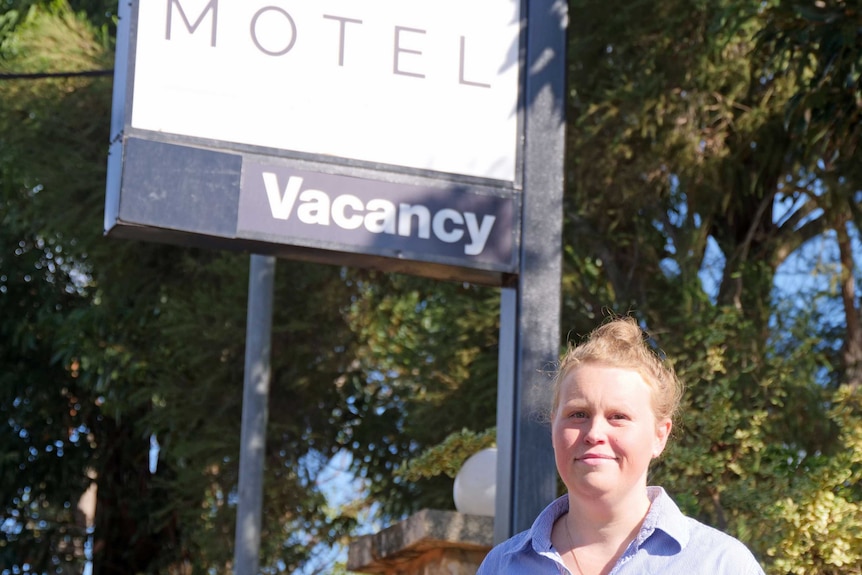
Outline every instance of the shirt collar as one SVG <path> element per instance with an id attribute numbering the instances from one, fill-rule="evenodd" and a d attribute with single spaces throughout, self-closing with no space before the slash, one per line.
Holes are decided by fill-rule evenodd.
<path id="1" fill-rule="evenodd" d="M 656 529 L 661 531 L 676 541 L 680 549 L 684 548 L 689 540 L 690 533 L 688 520 L 679 509 L 675 503 L 662 487 L 652 486 L 647 488 L 647 493 L 651 503 L 650 509 L 646 517 L 636 540 L 639 547 Z"/>
<path id="2" fill-rule="evenodd" d="M 513 554 L 521 552 L 531 546 L 534 551 L 539 554 L 546 554 L 552 552 L 551 534 L 553 526 L 557 519 L 568 511 L 569 507 L 568 495 L 563 495 L 552 502 L 537 516 L 531 527 L 518 542 L 507 550 L 507 554 Z"/>
<path id="3" fill-rule="evenodd" d="M 650 508 L 638 535 L 635 540 L 635 545 L 639 547 L 658 530 L 675 540 L 681 549 L 685 547 L 689 539 L 689 529 L 687 519 L 661 486 L 649 486 L 646 491 L 651 503 Z M 552 549 L 551 534 L 555 521 L 569 510 L 568 495 L 563 495 L 552 502 L 538 515 L 531 527 L 520 541 L 509 549 L 507 553 L 519 553 L 531 545 L 535 552 L 541 554 L 550 553 Z"/>

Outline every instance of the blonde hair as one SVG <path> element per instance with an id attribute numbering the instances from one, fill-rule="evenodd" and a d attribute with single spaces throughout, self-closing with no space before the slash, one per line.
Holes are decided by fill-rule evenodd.
<path id="1" fill-rule="evenodd" d="M 596 328 L 583 343 L 574 346 L 570 341 L 567 351 L 562 357 L 552 382 L 553 388 L 553 396 L 551 410 L 552 417 L 558 406 L 561 385 L 566 376 L 577 367 L 588 363 L 637 371 L 652 390 L 652 408 L 657 421 L 668 419 L 673 421 L 678 410 L 683 390 L 683 386 L 669 362 L 658 355 L 647 340 L 647 335 L 632 317 L 618 317 Z"/>

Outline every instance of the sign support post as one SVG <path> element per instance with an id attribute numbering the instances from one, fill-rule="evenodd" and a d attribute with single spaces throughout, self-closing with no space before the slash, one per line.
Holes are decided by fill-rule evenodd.
<path id="1" fill-rule="evenodd" d="M 527 62 L 525 120 L 524 188 L 521 226 L 520 267 L 516 287 L 502 287 L 501 304 L 497 429 L 498 459 L 494 541 L 499 542 L 530 527 L 536 516 L 556 496 L 556 472 L 550 435 L 541 415 L 548 410 L 551 394 L 547 372 L 552 369 L 559 356 L 560 324 L 563 166 L 565 134 L 565 85 L 566 3 L 559 0 L 538 2 L 542 9 L 531 7 L 527 24 Z"/>
<path id="2" fill-rule="evenodd" d="M 268 412 L 268 398 L 270 382 L 271 333 L 274 283 L 275 258 L 271 256 L 251 255 L 249 281 L 241 434 L 237 515 L 235 532 L 234 575 L 257 575 L 258 571 L 262 514 L 263 478 Z"/>

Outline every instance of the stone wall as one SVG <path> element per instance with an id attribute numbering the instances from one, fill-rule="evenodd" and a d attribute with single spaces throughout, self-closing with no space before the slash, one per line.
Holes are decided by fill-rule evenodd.
<path id="1" fill-rule="evenodd" d="M 397 575 L 475 575 L 479 565 L 493 544 L 493 518 L 438 510 L 422 510 L 407 519 L 374 534 L 362 536 L 349 545 L 347 569 L 355 573 Z"/>

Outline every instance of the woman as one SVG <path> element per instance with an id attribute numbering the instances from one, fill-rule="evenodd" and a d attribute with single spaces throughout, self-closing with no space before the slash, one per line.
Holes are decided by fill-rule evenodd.
<path id="1" fill-rule="evenodd" d="M 557 470 L 568 492 L 543 510 L 530 528 L 493 548 L 480 567 L 477 575 L 520 574 L 622 575 L 627 574 L 697 575 L 702 574 L 763 575 L 763 571 L 749 550 L 738 540 L 683 515 L 661 487 L 647 487 L 648 466 L 664 450 L 683 389 L 673 370 L 653 352 L 633 318 L 617 318 L 597 328 L 584 344 L 569 349 L 562 359 L 554 381 L 551 416 L 552 440 Z"/>

